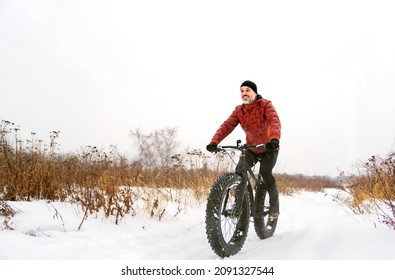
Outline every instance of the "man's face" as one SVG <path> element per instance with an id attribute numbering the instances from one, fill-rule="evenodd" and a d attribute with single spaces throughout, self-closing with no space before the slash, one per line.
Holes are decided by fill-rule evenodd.
<path id="1" fill-rule="evenodd" d="M 246 86 L 242 86 L 240 90 L 241 90 L 241 97 L 244 104 L 251 104 L 255 99 L 257 94 L 250 88 Z"/>

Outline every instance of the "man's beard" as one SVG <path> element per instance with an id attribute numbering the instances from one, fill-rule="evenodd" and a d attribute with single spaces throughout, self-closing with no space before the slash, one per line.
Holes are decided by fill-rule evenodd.
<path id="1" fill-rule="evenodd" d="M 247 105 L 251 104 L 254 100 L 253 98 L 249 98 L 249 97 L 246 99 L 242 98 L 242 100 L 243 104 Z"/>

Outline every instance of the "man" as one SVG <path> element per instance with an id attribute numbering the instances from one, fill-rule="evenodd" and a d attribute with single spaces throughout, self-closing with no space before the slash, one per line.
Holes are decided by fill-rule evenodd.
<path id="1" fill-rule="evenodd" d="M 241 97 L 243 104 L 237 106 L 233 112 L 225 122 L 221 125 L 212 138 L 211 142 L 206 147 L 209 152 L 213 152 L 217 151 L 217 145 L 225 138 L 240 124 L 246 135 L 246 143 L 249 145 L 266 144 L 266 150 L 258 149 L 252 149 L 247 152 L 246 157 L 246 163 L 250 166 L 254 166 L 259 160 L 260 164 L 259 173 L 262 179 L 264 185 L 268 190 L 270 198 L 269 224 L 276 220 L 279 214 L 279 206 L 278 191 L 275 179 L 272 174 L 272 170 L 276 163 L 278 155 L 280 135 L 281 135 L 281 124 L 277 113 L 271 101 L 264 99 L 257 91 L 257 87 L 254 82 L 247 80 L 240 85 Z M 238 165 L 235 172 L 239 169 Z"/>

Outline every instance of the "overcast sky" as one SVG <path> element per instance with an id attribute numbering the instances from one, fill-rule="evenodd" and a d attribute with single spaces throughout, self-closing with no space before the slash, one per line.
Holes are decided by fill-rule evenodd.
<path id="1" fill-rule="evenodd" d="M 131 155 L 136 151 L 128 131 L 139 128 L 146 133 L 166 127 L 178 127 L 178 138 L 183 146 L 204 149 L 219 126 L 241 102 L 239 85 L 248 78 L 256 83 L 260 94 L 274 103 L 282 122 L 281 150 L 275 172 L 297 173 L 335 176 L 341 171 L 351 171 L 358 162 L 376 154 L 385 155 L 395 147 L 395 4 L 391 1 L 312 1 L 228 1 L 196 1 L 152 0 L 138 1 L 0 0 L 0 119 L 11 121 L 19 125 L 26 138 L 34 131 L 38 137 L 49 143 L 49 131 L 60 130 L 61 151 L 75 151 L 86 145 L 96 145 L 103 148 L 113 145 Z M 221 144 L 232 144 L 244 136 L 239 128 Z"/>

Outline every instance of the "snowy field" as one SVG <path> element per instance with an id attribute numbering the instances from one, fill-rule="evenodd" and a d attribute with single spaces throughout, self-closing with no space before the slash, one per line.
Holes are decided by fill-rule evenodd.
<path id="1" fill-rule="evenodd" d="M 302 192 L 289 196 L 281 196 L 281 213 L 275 236 L 266 240 L 261 240 L 256 236 L 252 224 L 245 244 L 240 253 L 223 261 L 213 253 L 206 239 L 205 228 L 205 203 L 181 212 L 175 217 L 171 206 L 161 221 L 156 218 L 152 218 L 144 211 L 138 212 L 136 216 L 123 219 L 117 226 L 112 219 L 106 219 L 99 215 L 91 216 L 83 222 L 82 228 L 78 231 L 84 212 L 76 206 L 65 203 L 40 201 L 28 202 L 10 202 L 9 204 L 21 212 L 7 222 L 14 230 L 0 230 L 0 260 L 1 272 L 21 263 L 30 266 L 33 260 L 46 264 L 50 260 L 58 260 L 57 265 L 70 262 L 79 266 L 84 259 L 84 267 L 108 260 L 115 260 L 124 263 L 172 263 L 185 262 L 189 264 L 209 263 L 232 264 L 278 263 L 295 266 L 300 260 L 303 265 L 319 260 L 326 264 L 340 263 L 345 267 L 364 267 L 364 263 L 368 263 L 371 268 L 371 262 L 378 264 L 377 273 L 383 273 L 382 268 L 395 264 L 395 232 L 372 216 L 356 215 L 333 199 L 341 191 L 335 190 L 328 190 L 320 193 Z M 349 261 L 346 265 L 341 261 Z"/>

